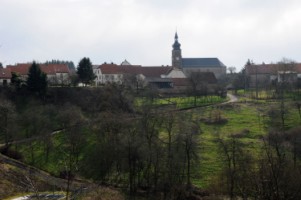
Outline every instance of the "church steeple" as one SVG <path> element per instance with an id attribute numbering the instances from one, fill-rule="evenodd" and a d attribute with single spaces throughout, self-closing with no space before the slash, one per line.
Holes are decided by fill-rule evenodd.
<path id="1" fill-rule="evenodd" d="M 178 41 L 178 35 L 176 31 L 174 39 L 175 40 L 173 46 L 172 44 L 173 50 L 181 50 L 180 47 L 181 45 Z"/>
<path id="2" fill-rule="evenodd" d="M 178 69 L 182 68 L 182 60 L 181 49 L 181 45 L 178 41 L 178 36 L 177 32 L 175 33 L 174 42 L 172 46 L 173 47 L 172 52 L 172 66 L 175 68 L 180 68 Z"/>

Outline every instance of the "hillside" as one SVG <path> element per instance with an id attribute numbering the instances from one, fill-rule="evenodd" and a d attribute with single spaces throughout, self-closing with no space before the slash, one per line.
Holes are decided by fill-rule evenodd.
<path id="1" fill-rule="evenodd" d="M 299 128 L 300 122 L 300 107 L 296 99 L 270 99 L 256 100 L 244 97 L 239 101 L 224 103 L 225 99 L 214 96 L 205 96 L 193 98 L 188 96 L 175 97 L 145 96 L 136 96 L 120 86 L 111 85 L 98 88 L 50 88 L 47 95 L 42 99 L 24 91 L 7 91 L 5 97 L 0 98 L 1 123 L 2 131 L 1 143 L 9 142 L 8 149 L 17 153 L 24 164 L 2 157 L 2 164 L 4 161 L 3 173 L 21 180 L 17 182 L 4 177 L 6 185 L 2 188 L 17 186 L 9 194 L 31 191 L 69 191 L 81 198 L 97 199 L 94 195 L 113 196 L 120 200 L 125 195 L 132 197 L 162 197 L 172 199 L 185 199 L 209 195 L 258 196 L 262 199 L 271 192 L 276 192 L 276 198 L 286 192 L 290 192 L 289 196 L 298 195 L 296 191 L 301 175 L 298 170 L 301 156 Z M 99 187 L 95 183 L 122 188 L 122 193 L 115 189 Z M 273 175 L 275 168 L 280 171 Z M 267 179 L 270 187 L 265 187 Z M 276 183 L 273 176 L 277 176 Z M 275 186 L 280 187 L 274 191 Z"/>
<path id="2" fill-rule="evenodd" d="M 65 191 L 66 187 L 66 180 L 60 179 L 40 170 L 17 161 L 7 157 L 0 154 L 0 199 L 9 199 L 9 197 L 13 197 L 20 196 L 24 194 L 31 194 L 47 192 L 51 193 L 56 192 Z M 98 199 L 100 195 L 102 200 L 123 200 L 124 196 L 116 189 L 96 185 L 85 181 L 79 182 L 78 181 L 73 183 L 71 188 L 74 192 L 75 190 L 74 195 L 77 199 L 86 200 Z"/>
<path id="3" fill-rule="evenodd" d="M 9 164 L 7 158 L 1 155 L 0 160 L 0 199 L 4 199 L 12 196 L 16 196 L 17 194 L 21 194 L 30 192 L 34 192 L 36 190 L 43 191 L 47 191 L 51 189 L 53 189 L 53 187 L 47 183 L 47 181 L 40 180 L 38 177 L 35 177 L 31 175 L 30 170 L 25 169 L 19 165 L 19 166 L 15 163 Z"/>

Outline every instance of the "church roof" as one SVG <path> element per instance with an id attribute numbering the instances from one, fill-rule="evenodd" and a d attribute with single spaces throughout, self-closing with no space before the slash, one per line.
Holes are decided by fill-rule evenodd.
<path id="1" fill-rule="evenodd" d="M 175 36 L 174 40 L 175 40 L 173 45 L 172 46 L 174 50 L 180 50 L 181 45 L 178 41 L 178 36 L 176 31 Z"/>
<path id="2" fill-rule="evenodd" d="M 197 67 L 195 68 L 204 67 L 227 67 L 217 58 L 182 58 L 182 67 L 185 68 L 192 68 Z"/>

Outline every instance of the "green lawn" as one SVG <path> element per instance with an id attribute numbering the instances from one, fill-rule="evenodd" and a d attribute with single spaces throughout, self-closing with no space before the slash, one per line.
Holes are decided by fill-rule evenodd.
<path id="1" fill-rule="evenodd" d="M 167 98 L 154 98 L 152 102 L 151 102 L 145 98 L 136 98 L 135 105 L 139 107 L 140 106 L 145 104 L 146 103 L 151 103 L 152 105 L 159 106 L 169 105 L 174 106 L 179 109 L 184 108 L 186 108 L 195 107 L 194 103 L 195 99 L 194 97 L 169 97 Z M 201 96 L 196 98 L 196 105 L 197 107 L 210 105 L 227 101 L 227 98 L 222 98 L 218 96 Z"/>

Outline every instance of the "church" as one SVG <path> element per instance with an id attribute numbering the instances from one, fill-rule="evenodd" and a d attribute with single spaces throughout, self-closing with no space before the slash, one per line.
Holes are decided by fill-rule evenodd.
<path id="1" fill-rule="evenodd" d="M 210 72 L 214 73 L 215 77 L 218 79 L 222 76 L 226 74 L 226 66 L 217 58 L 183 58 L 182 56 L 181 45 L 178 40 L 178 35 L 176 31 L 174 39 L 174 42 L 172 46 L 172 67 L 183 71 L 188 78 L 190 74 L 194 72 Z"/>
<path id="2" fill-rule="evenodd" d="M 105 63 L 101 65 L 94 65 L 93 70 L 96 76 L 95 83 L 96 85 L 100 85 L 110 83 L 114 83 L 123 84 L 130 77 L 135 79 L 137 87 L 141 88 L 150 85 L 154 86 L 160 89 L 168 89 L 172 92 L 177 91 L 185 91 L 191 84 L 189 78 L 192 73 L 200 72 L 201 81 L 208 84 L 216 84 L 218 78 L 226 74 L 226 66 L 217 58 L 182 58 L 181 45 L 178 40 L 178 34 L 175 32 L 174 42 L 172 46 L 172 66 L 152 66 L 132 65 L 126 60 L 119 65 L 113 63 L 109 64 Z"/>

